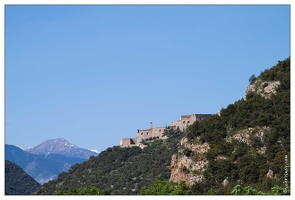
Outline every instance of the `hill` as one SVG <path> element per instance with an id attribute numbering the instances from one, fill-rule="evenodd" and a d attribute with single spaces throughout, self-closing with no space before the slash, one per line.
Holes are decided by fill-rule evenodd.
<path id="1" fill-rule="evenodd" d="M 163 179 L 178 182 L 184 180 L 194 194 L 229 194 L 235 185 L 250 186 L 267 193 L 274 186 L 286 187 L 290 182 L 288 167 L 290 160 L 290 58 L 283 61 L 279 61 L 277 65 L 261 73 L 257 78 L 252 76 L 250 80 L 251 82 L 246 92 L 246 97 L 241 99 L 221 110 L 219 115 L 214 115 L 203 120 L 192 124 L 185 133 L 177 132 L 165 132 L 169 136 L 167 140 L 156 140 L 143 149 L 137 147 L 127 148 L 121 148 L 117 146 L 107 149 L 96 157 L 91 157 L 89 161 L 75 165 L 66 173 L 61 173 L 56 180 L 44 184 L 35 194 L 50 194 L 61 192 L 66 193 L 71 187 L 78 188 L 94 185 L 101 189 L 113 189 L 113 194 L 139 194 L 143 187 L 150 188 L 152 182 L 159 174 Z"/>
<path id="2" fill-rule="evenodd" d="M 62 155 L 55 154 L 39 155 L 32 154 L 25 151 L 13 145 L 9 145 L 5 144 L 5 159 L 17 164 L 27 173 L 31 176 L 37 181 L 41 184 L 53 179 L 57 178 L 58 174 L 64 171 L 68 171 L 73 164 L 80 163 L 86 161 L 86 159 L 78 158 L 67 157 Z"/>
<path id="3" fill-rule="evenodd" d="M 244 186 L 256 188 L 265 193 L 269 193 L 275 185 L 286 189 L 290 182 L 290 173 L 289 169 L 290 157 L 290 58 L 283 61 L 279 61 L 277 65 L 261 73 L 260 76 L 250 79 L 251 83 L 247 88 L 245 97 L 224 109 L 220 110 L 220 116 L 217 115 L 207 118 L 200 123 L 197 122 L 188 128 L 186 136 L 181 141 L 180 147 L 177 153 L 172 158 L 171 166 L 172 172 L 170 181 L 184 181 L 191 186 L 194 194 L 229 194 L 232 188 L 238 184 Z"/>
<path id="4" fill-rule="evenodd" d="M 7 160 L 5 160 L 5 195 L 25 195 L 30 194 L 38 188 L 40 187 L 40 184 L 38 183 L 30 176 L 25 172 L 17 165 Z"/>
<path id="5" fill-rule="evenodd" d="M 141 189 L 145 186 L 147 187 L 159 174 L 167 180 L 170 178 L 170 166 L 171 157 L 177 150 L 177 144 L 184 135 L 182 132 L 178 131 L 174 132 L 171 128 L 170 132 L 165 133 L 171 136 L 166 140 L 157 140 L 151 143 L 147 143 L 144 149 L 138 147 L 120 148 L 118 145 L 103 151 L 96 157 L 92 156 L 89 161 L 79 164 L 74 165 L 67 173 L 64 172 L 59 175 L 57 180 L 54 180 L 44 184 L 36 194 L 52 194 L 56 192 L 67 192 L 71 187 L 78 188 L 95 185 L 100 189 L 106 190 L 111 189 L 113 190 L 112 194 L 139 194 Z"/>

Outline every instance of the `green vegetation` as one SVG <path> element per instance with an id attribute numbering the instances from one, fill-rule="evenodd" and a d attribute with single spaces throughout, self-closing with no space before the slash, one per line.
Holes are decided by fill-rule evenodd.
<path id="1" fill-rule="evenodd" d="M 67 172 L 62 172 L 58 177 L 58 179 L 44 184 L 36 194 L 52 194 L 55 192 L 67 193 L 71 187 L 79 189 L 95 184 L 94 185 L 103 190 L 107 190 L 112 189 L 112 194 L 139 194 L 143 187 L 149 187 L 152 181 L 159 175 L 165 180 L 170 179 L 170 164 L 172 155 L 177 152 L 177 144 L 185 134 L 181 132 L 175 132 L 171 130 L 166 130 L 166 134 L 172 136 L 165 140 L 157 140 L 148 144 L 144 149 L 138 147 L 126 148 L 121 148 L 116 146 L 109 148 L 102 152 L 96 157 L 93 156 L 86 162 L 72 166 L 72 169 Z"/>
<path id="2" fill-rule="evenodd" d="M 231 192 L 231 194 L 236 195 L 290 195 L 290 187 L 288 186 L 285 188 L 281 188 L 283 187 L 277 186 L 277 185 L 271 188 L 271 192 L 267 193 L 261 192 L 263 191 L 258 191 L 258 190 L 253 188 L 249 186 L 242 187 L 241 185 L 236 185 Z"/>
<path id="3" fill-rule="evenodd" d="M 185 185 L 185 182 L 183 182 L 177 183 L 165 180 L 160 176 L 157 176 L 155 181 L 153 181 L 151 185 L 151 189 L 146 189 L 145 187 L 141 190 L 141 194 L 144 195 L 187 195 L 192 194 L 192 193 L 188 186 Z"/>
<path id="4" fill-rule="evenodd" d="M 250 76 L 252 77 L 249 78 L 249 83 L 251 83 L 251 84 L 257 79 L 255 75 L 254 74 Z"/>
<path id="5" fill-rule="evenodd" d="M 40 187 L 40 184 L 37 182 L 17 165 L 7 160 L 5 160 L 5 195 L 25 195 L 30 194 L 34 191 Z"/>
<path id="6" fill-rule="evenodd" d="M 90 186 L 89 186 L 82 188 L 79 189 L 71 187 L 68 191 L 69 192 L 64 192 L 66 193 L 59 191 L 54 193 L 54 195 L 110 195 L 112 191 L 113 190 L 101 190 L 99 189 L 94 185 Z"/>
<path id="7" fill-rule="evenodd" d="M 260 76 L 251 78 L 251 83 L 256 79 L 263 81 L 280 81 L 276 94 L 272 94 L 268 100 L 253 92 L 247 93 L 247 100 L 241 99 L 221 110 L 221 116 L 214 115 L 205 119 L 200 122 L 196 122 L 189 126 L 185 133 L 173 129 L 165 130 L 164 135 L 168 136 L 168 140 L 159 140 L 144 144 L 148 146 L 143 149 L 138 147 L 122 148 L 115 146 L 102 152 L 96 157 L 92 157 L 86 162 L 72 166 L 71 171 L 61 173 L 57 180 L 46 183 L 35 194 L 66 194 L 70 192 L 77 194 L 84 188 L 91 187 L 93 184 L 104 191 L 112 190 L 112 194 L 174 194 L 215 195 L 230 194 L 243 195 L 290 194 L 290 170 L 289 166 L 290 160 L 290 57 L 270 69 L 261 72 Z M 209 162 L 206 170 L 200 172 L 204 177 L 205 182 L 197 183 L 189 188 L 183 182 L 177 183 L 169 182 L 170 174 L 170 164 L 172 155 L 176 153 L 178 149 L 182 149 L 183 154 L 195 160 L 205 157 Z M 202 155 L 178 145 L 184 135 L 188 138 L 190 143 L 199 142 L 209 144 L 210 150 Z M 249 134 L 248 142 L 240 142 L 232 136 L 245 131 Z M 187 174 L 191 173 L 188 169 L 183 167 L 181 171 Z M 261 132 L 263 132 L 263 137 L 258 136 Z M 220 156 L 226 159 L 216 159 Z"/>
<path id="8" fill-rule="evenodd" d="M 284 183 L 290 183 L 290 176 L 284 176 L 284 174 L 290 174 L 286 167 L 287 163 L 290 163 L 290 58 L 283 61 L 279 61 L 277 65 L 261 73 L 257 79 L 264 81 L 280 81 L 281 84 L 278 86 L 276 95 L 273 94 L 270 99 L 266 99 L 257 94 L 252 92 L 247 95 L 247 100 L 242 99 L 221 110 L 221 116 L 216 115 L 205 119 L 201 122 L 196 122 L 188 128 L 186 137 L 193 141 L 199 136 L 201 141 L 209 143 L 211 149 L 206 153 L 206 157 L 209 161 L 209 165 L 203 173 L 206 179 L 206 183 L 203 183 L 201 188 L 197 183 L 192 189 L 194 194 L 207 194 L 211 191 L 220 194 L 229 194 L 230 188 L 238 180 L 244 184 L 254 187 L 265 193 L 269 193 L 274 185 L 278 185 L 278 187 L 285 187 Z M 234 139 L 230 144 L 225 139 L 251 127 L 255 128 L 250 136 L 250 144 L 241 143 Z M 260 128 L 264 131 L 263 138 L 261 141 L 255 134 Z M 275 178 L 270 178 L 266 176 L 270 168 L 273 172 Z M 216 160 L 217 155 L 225 156 L 227 160 Z M 226 178 L 230 185 L 225 187 L 221 184 Z M 265 153 L 258 153 L 257 150 L 265 147 Z M 265 126 L 270 129 L 264 129 Z"/>

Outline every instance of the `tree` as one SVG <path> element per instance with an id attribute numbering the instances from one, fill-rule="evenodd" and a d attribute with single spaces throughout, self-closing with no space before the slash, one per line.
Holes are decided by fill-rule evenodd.
<path id="1" fill-rule="evenodd" d="M 112 190 L 101 190 L 99 189 L 94 185 L 91 186 L 88 186 L 83 188 L 79 188 L 79 189 L 72 187 L 67 191 L 69 192 L 64 193 L 60 191 L 53 194 L 56 195 L 110 195 L 112 192 Z"/>
<path id="2" fill-rule="evenodd" d="M 165 180 L 159 175 L 155 178 L 157 179 L 153 182 L 150 190 L 145 188 L 145 187 L 141 190 L 141 194 L 144 195 L 187 195 L 192 194 L 192 191 L 187 187 L 183 181 L 179 183 L 177 183 L 170 181 Z"/>
<path id="3" fill-rule="evenodd" d="M 231 194 L 238 195 L 242 193 L 242 189 L 243 190 L 241 185 L 236 185 L 231 192 Z"/>
<path id="4" fill-rule="evenodd" d="M 249 83 L 252 83 L 257 79 L 255 75 L 254 74 L 250 76 L 252 77 L 249 78 Z"/>
<path id="5" fill-rule="evenodd" d="M 290 195 L 290 188 L 288 185 L 286 188 L 282 188 L 282 187 L 275 185 L 277 186 L 272 187 L 271 192 L 269 193 L 265 193 L 261 191 L 255 189 L 250 186 L 247 186 L 243 187 L 240 185 L 236 185 L 231 192 L 231 194 L 236 195 Z"/>

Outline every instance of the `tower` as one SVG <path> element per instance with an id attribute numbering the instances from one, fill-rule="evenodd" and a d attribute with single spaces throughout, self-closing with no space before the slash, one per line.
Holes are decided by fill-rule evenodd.
<path id="1" fill-rule="evenodd" d="M 150 129 L 152 129 L 153 128 L 152 123 L 151 121 L 150 123 Z"/>

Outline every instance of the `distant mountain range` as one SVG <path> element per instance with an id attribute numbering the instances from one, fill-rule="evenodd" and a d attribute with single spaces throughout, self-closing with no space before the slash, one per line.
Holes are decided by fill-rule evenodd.
<path id="1" fill-rule="evenodd" d="M 34 147 L 29 147 L 26 151 L 33 154 L 43 155 L 56 154 L 57 154 L 70 157 L 78 158 L 87 159 L 91 156 L 95 156 L 99 154 L 95 152 L 87 149 L 81 148 L 72 144 L 66 140 L 62 138 L 58 138 L 56 139 L 52 139 L 45 141 L 38 145 Z"/>
<path id="2" fill-rule="evenodd" d="M 13 145 L 5 145 L 5 159 L 10 161 L 18 165 L 27 173 L 35 179 L 38 183 L 42 184 L 49 181 L 54 179 L 63 171 L 68 171 L 72 165 L 86 161 L 90 156 L 95 156 L 99 154 L 92 151 L 86 149 L 80 148 L 68 142 L 67 140 L 59 138 L 59 139 L 48 140 L 35 147 L 30 148 L 25 151 Z"/>

